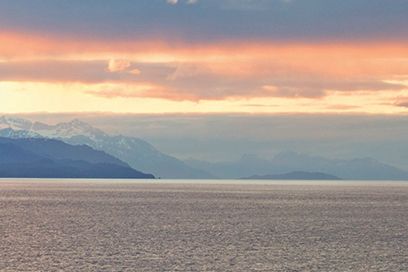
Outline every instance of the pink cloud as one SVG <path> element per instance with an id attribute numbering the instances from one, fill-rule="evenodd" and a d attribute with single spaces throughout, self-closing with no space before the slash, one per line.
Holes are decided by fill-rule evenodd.
<path id="1" fill-rule="evenodd" d="M 126 70 L 131 66 L 131 62 L 127 60 L 123 60 L 111 59 L 108 63 L 108 70 L 111 72 L 121 72 Z"/>

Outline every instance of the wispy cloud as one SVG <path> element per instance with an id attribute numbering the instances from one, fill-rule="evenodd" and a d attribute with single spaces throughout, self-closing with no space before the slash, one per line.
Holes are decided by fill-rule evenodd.
<path id="1" fill-rule="evenodd" d="M 178 0 L 166 0 L 167 3 L 171 5 L 176 5 L 180 3 L 182 1 Z M 185 3 L 189 5 L 193 5 L 198 3 L 198 0 L 184 0 Z"/>
<path id="2" fill-rule="evenodd" d="M 121 72 L 126 70 L 131 66 L 131 62 L 127 60 L 123 60 L 111 59 L 108 64 L 108 68 L 107 69 L 111 72 Z"/>
<path id="3" fill-rule="evenodd" d="M 396 99 L 398 100 L 393 104 L 399 107 L 408 108 L 408 97 L 400 97 Z"/>

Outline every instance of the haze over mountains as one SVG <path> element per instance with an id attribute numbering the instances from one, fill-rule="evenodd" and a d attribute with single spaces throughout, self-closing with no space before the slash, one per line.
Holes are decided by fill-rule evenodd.
<path id="1" fill-rule="evenodd" d="M 210 162 L 195 160 L 185 161 L 193 167 L 203 169 L 214 175 L 222 178 L 247 177 L 258 175 L 262 176 L 267 175 L 274 175 L 296 171 L 311 172 L 319 172 L 333 175 L 342 179 L 359 180 L 408 180 L 408 172 L 402 170 L 398 168 L 382 163 L 370 158 L 363 158 L 350 160 L 330 159 L 322 157 L 305 155 L 293 152 L 283 152 L 270 159 L 261 158 L 255 155 L 244 155 L 238 161 L 222 162 Z"/>
<path id="2" fill-rule="evenodd" d="M 408 180 L 408 172 L 387 164 L 382 163 L 370 158 L 361 158 L 349 160 L 331 159 L 292 152 L 279 153 L 275 157 L 268 159 L 262 158 L 255 155 L 244 155 L 239 160 L 226 162 L 210 162 L 191 159 L 184 161 L 163 153 L 147 142 L 138 138 L 119 135 L 110 135 L 86 123 L 76 119 L 70 122 L 61 123 L 54 125 L 50 125 L 18 118 L 0 117 L 0 137 L 17 138 L 49 138 L 58 139 L 72 145 L 87 145 L 97 150 L 103 151 L 114 156 L 128 164 L 133 168 L 146 173 L 153 173 L 156 177 L 167 178 L 194 179 L 221 178 L 238 178 L 256 176 L 274 176 L 292 172 L 301 173 L 309 173 L 318 172 L 343 179 L 368 180 Z M 300 175 L 298 179 L 303 179 Z"/>

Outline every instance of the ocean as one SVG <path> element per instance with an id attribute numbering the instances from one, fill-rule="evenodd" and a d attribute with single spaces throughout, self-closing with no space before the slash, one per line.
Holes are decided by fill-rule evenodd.
<path id="1" fill-rule="evenodd" d="M 2 179 L 0 185 L 0 271 L 345 271 L 408 271 L 408 182 L 339 182 L 267 181 L 205 181 L 185 180 L 181 181 L 83 180 L 18 180 Z"/>

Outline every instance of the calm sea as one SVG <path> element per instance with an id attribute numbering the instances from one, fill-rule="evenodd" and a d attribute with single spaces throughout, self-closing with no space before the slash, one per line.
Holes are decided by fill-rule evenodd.
<path id="1" fill-rule="evenodd" d="M 7 180 L 0 180 L 0 271 L 408 271 L 408 183 L 384 182 L 362 182 L 244 181 L 185 181 L 61 180 Z"/>

